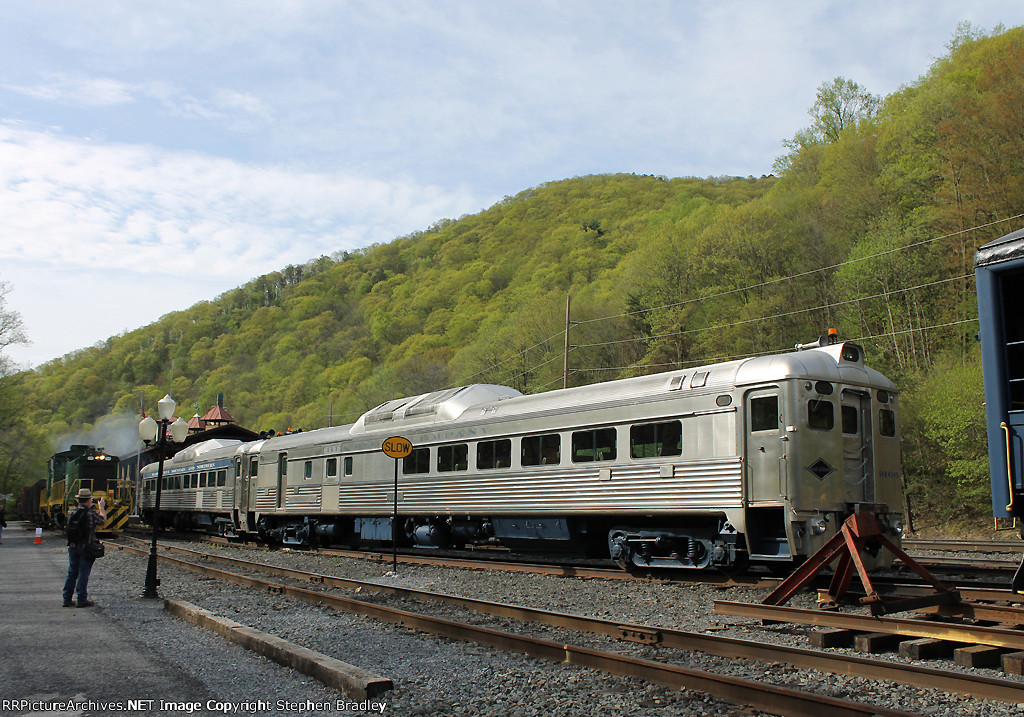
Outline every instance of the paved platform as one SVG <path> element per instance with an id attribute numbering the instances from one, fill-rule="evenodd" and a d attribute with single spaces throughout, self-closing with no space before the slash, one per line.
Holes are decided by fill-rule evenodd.
<path id="1" fill-rule="evenodd" d="M 153 709 L 160 701 L 205 703 L 217 698 L 182 669 L 169 665 L 145 643 L 145 635 L 128 635 L 123 627 L 104 615 L 101 592 L 93 587 L 103 579 L 98 566 L 90 583 L 90 597 L 101 603 L 99 608 L 62 608 L 62 590 L 67 571 L 67 556 L 54 533 L 47 533 L 46 545 L 34 544 L 35 533 L 12 520 L 3 532 L 0 548 L 0 714 L 43 716 L 64 715 L 169 714 L 166 710 Z M 145 601 L 155 611 L 163 611 L 163 601 Z"/>

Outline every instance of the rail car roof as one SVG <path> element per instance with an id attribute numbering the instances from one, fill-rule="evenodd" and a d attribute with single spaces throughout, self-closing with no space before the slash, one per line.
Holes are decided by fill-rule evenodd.
<path id="1" fill-rule="evenodd" d="M 981 267 L 1024 258 L 1024 228 L 1018 230 L 1005 235 L 979 248 L 975 255 L 975 267 Z"/>
<path id="2" fill-rule="evenodd" d="M 189 463 L 194 462 L 206 454 L 216 449 L 240 445 L 242 441 L 235 439 L 211 439 L 206 441 L 189 446 L 183 449 L 170 458 L 166 463 L 174 464 Z"/>
<path id="3" fill-rule="evenodd" d="M 863 351 L 858 347 L 859 360 L 842 359 L 843 343 L 793 352 L 742 359 L 690 369 L 636 377 L 524 396 L 510 387 L 479 384 L 389 401 L 367 412 L 351 425 L 317 430 L 324 440 L 341 440 L 349 437 L 405 430 L 429 429 L 431 425 L 524 415 L 547 411 L 570 410 L 586 406 L 654 400 L 675 391 L 719 391 L 797 377 L 878 388 L 896 392 L 896 386 L 880 373 L 863 365 Z M 309 435 L 297 434 L 269 439 L 278 448 L 283 449 L 292 444 L 300 445 L 309 441 Z"/>

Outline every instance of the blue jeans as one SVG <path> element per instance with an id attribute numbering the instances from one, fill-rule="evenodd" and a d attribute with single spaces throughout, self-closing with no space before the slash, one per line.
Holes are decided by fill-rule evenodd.
<path id="1" fill-rule="evenodd" d="M 79 604 L 84 604 L 88 599 L 87 587 L 94 560 L 86 557 L 84 547 L 68 546 L 69 564 L 68 573 L 63 592 L 64 603 L 70 603 L 77 584 L 77 595 Z"/>

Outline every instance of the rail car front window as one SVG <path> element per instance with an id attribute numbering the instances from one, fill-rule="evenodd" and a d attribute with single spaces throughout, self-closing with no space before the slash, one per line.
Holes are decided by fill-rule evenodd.
<path id="1" fill-rule="evenodd" d="M 616 459 L 616 430 L 611 428 L 574 432 L 572 436 L 572 459 L 573 463 L 612 460 Z"/>
<path id="2" fill-rule="evenodd" d="M 403 473 L 410 474 L 429 473 L 430 469 L 430 453 L 429 448 L 418 448 L 413 450 L 410 454 L 403 459 Z"/>
<path id="3" fill-rule="evenodd" d="M 810 428 L 821 430 L 831 430 L 834 426 L 834 404 L 830 401 L 819 399 L 812 399 L 808 401 L 808 424 Z"/>
<path id="4" fill-rule="evenodd" d="M 889 437 L 895 437 L 896 433 L 895 415 L 894 412 L 888 409 L 879 409 L 879 431 L 882 436 Z"/>
<path id="5" fill-rule="evenodd" d="M 680 421 L 664 422 L 630 426 L 630 449 L 632 458 L 645 458 L 665 456 L 679 456 L 682 452 L 682 433 Z"/>
<path id="6" fill-rule="evenodd" d="M 841 416 L 842 434 L 853 435 L 859 433 L 859 423 L 858 410 L 855 406 L 843 405 L 841 408 Z"/>
<path id="7" fill-rule="evenodd" d="M 547 465 L 560 464 L 560 437 L 557 433 L 537 436 L 528 436 L 521 439 L 522 466 Z"/>
<path id="8" fill-rule="evenodd" d="M 437 470 L 441 472 L 464 471 L 468 469 L 468 444 L 456 444 L 452 445 L 439 446 L 438 451 L 437 466 Z"/>
<path id="9" fill-rule="evenodd" d="M 491 441 L 482 441 L 477 444 L 477 468 L 485 470 L 490 469 L 507 468 L 511 466 L 511 440 L 506 439 Z"/>

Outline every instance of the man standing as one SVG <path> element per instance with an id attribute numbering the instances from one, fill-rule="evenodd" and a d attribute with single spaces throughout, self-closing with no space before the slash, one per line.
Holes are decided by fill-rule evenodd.
<path id="1" fill-rule="evenodd" d="M 95 558 L 86 556 L 86 547 L 96 540 L 95 529 L 106 521 L 105 501 L 101 497 L 97 507 L 93 507 L 93 499 L 90 489 L 82 488 L 77 495 L 78 506 L 71 509 L 67 515 L 69 568 L 63 591 L 63 607 L 73 607 L 72 596 L 77 586 L 77 607 L 90 607 L 96 604 L 88 598 L 88 582 Z"/>

